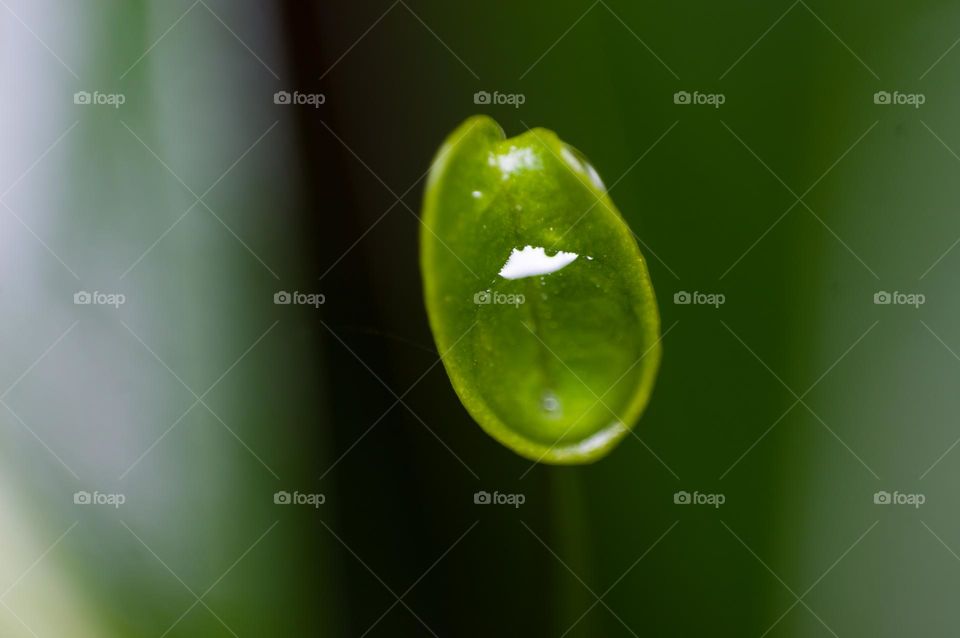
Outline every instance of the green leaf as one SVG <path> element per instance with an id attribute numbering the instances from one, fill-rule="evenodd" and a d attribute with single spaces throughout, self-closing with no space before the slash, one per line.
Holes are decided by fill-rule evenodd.
<path id="1" fill-rule="evenodd" d="M 597 173 L 578 152 L 546 129 L 534 129 L 509 140 L 493 119 L 478 115 L 467 120 L 447 139 L 435 159 L 426 188 L 421 235 L 421 264 L 427 310 L 433 334 L 451 382 L 466 409 L 487 433 L 522 456 L 549 463 L 588 463 L 605 455 L 629 432 L 649 401 L 660 360 L 659 319 L 655 296 L 645 263 L 628 226 L 612 203 Z"/>

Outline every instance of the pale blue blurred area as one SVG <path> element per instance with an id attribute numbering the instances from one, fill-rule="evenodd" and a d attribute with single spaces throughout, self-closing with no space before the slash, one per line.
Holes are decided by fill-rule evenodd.
<path id="1" fill-rule="evenodd" d="M 317 489 L 311 465 L 324 456 L 320 427 L 327 409 L 320 391 L 319 346 L 308 326 L 310 309 L 273 305 L 274 292 L 300 286 L 303 242 L 295 230 L 297 164 L 291 159 L 291 126 L 272 101 L 285 68 L 276 15 L 263 3 L 112 2 L 74 3 L 9 0 L 0 10 L 0 80 L 5 98 L 0 102 L 0 185 L 7 208 L 0 209 L 0 325 L 0 390 L 5 406 L 0 409 L 0 535 L 4 540 L 0 555 L 0 633 L 4 636 L 96 636 L 159 635 L 176 621 L 177 636 L 262 635 L 268 625 L 292 634 L 329 623 L 300 592 L 322 590 L 327 573 L 315 568 L 323 549 L 294 512 L 274 505 L 273 492 Z M 77 90 L 125 96 L 121 107 L 74 104 Z M 124 495 L 121 507 L 74 504 L 76 491 Z M 124 295 L 122 306 L 74 304 L 78 291 Z"/>

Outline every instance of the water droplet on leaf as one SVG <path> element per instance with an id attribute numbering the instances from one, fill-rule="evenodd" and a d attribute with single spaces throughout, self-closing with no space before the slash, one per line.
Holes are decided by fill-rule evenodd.
<path id="1" fill-rule="evenodd" d="M 548 130 L 534 129 L 509 140 L 491 118 L 475 116 L 456 129 L 442 148 L 429 175 L 422 218 L 421 264 L 428 315 L 436 343 L 453 386 L 468 412 L 492 437 L 527 458 L 553 463 L 585 463 L 603 457 L 630 431 L 647 405 L 660 361 L 659 317 L 651 281 L 636 241 L 608 195 L 601 179 L 585 157 Z M 463 198 L 474 189 L 485 194 L 482 203 L 464 211 Z M 479 303 L 474 295 L 485 288 L 490 290 Z"/>

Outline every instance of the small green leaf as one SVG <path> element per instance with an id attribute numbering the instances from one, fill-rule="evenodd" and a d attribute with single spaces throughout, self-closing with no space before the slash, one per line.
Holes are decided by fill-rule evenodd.
<path id="1" fill-rule="evenodd" d="M 534 129 L 510 140 L 490 117 L 479 116 L 468 119 L 448 138 L 435 159 L 426 190 L 421 230 L 421 263 L 427 311 L 436 344 L 454 388 L 469 413 L 489 435 L 526 458 L 553 463 L 587 463 L 604 456 L 631 429 L 648 402 L 660 360 L 659 319 L 654 292 L 643 257 L 627 225 L 608 196 L 598 174 L 579 153 L 548 130 Z"/>

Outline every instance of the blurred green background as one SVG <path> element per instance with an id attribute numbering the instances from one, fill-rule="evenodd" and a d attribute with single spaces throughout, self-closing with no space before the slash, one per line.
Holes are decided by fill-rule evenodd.
<path id="1" fill-rule="evenodd" d="M 460 3 L 406 0 L 361 3 L 245 0 L 1 0 L 0 201 L 0 450 L 0 636 L 51 636 L 945 636 L 960 628 L 960 518 L 957 514 L 960 306 L 953 288 L 960 264 L 958 84 L 960 9 L 948 2 L 650 3 L 624 0 Z M 487 437 L 461 407 L 436 357 L 421 300 L 417 239 L 422 180 L 437 146 L 459 122 L 478 111 L 493 116 L 511 136 L 536 125 L 549 128 L 590 157 L 640 241 L 661 303 L 665 356 L 652 402 L 635 431 L 606 460 L 584 467 L 533 466 Z M 525 496 L 519 508 L 473 503 L 479 490 Z M 673 303 L 679 292 L 723 294 L 721 307 Z M 324 295 L 322 306 L 273 303 L 280 291 Z M 480 91 L 523 96 L 523 105 L 474 102 Z M 74 303 L 81 292 L 123 296 L 123 304 Z M 723 505 L 684 504 L 682 493 L 722 496 Z M 322 105 L 287 103 L 280 93 L 323 97 Z"/>

